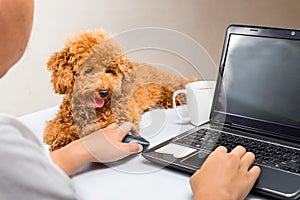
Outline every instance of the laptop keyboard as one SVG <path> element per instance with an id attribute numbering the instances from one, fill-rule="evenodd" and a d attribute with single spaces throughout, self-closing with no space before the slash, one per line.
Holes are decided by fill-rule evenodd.
<path id="1" fill-rule="evenodd" d="M 261 165 L 286 171 L 298 174 L 300 174 L 300 150 L 286 147 L 279 145 L 249 138 L 225 133 L 219 131 L 208 129 L 200 129 L 198 131 L 185 136 L 174 141 L 173 142 L 195 148 L 200 149 L 204 149 L 209 151 L 213 151 L 216 147 L 220 146 L 224 146 L 230 151 L 238 145 L 244 146 L 247 150 L 253 152 L 256 157 L 254 164 Z"/>

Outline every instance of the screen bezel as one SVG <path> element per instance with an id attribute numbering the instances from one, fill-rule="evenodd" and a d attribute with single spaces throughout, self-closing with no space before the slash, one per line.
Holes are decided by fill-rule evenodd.
<path id="1" fill-rule="evenodd" d="M 275 28 L 264 27 L 236 25 L 230 25 L 227 29 L 223 47 L 222 55 L 219 68 L 219 72 L 215 91 L 214 98 L 211 111 L 210 118 L 211 123 L 225 126 L 229 125 L 230 126 L 242 127 L 244 129 L 248 129 L 259 133 L 265 135 L 270 135 L 274 137 L 286 140 L 290 140 L 300 142 L 300 127 L 294 127 L 272 122 L 259 119 L 244 117 L 246 116 L 235 115 L 231 113 L 227 113 L 216 110 L 218 101 L 217 100 L 221 90 L 221 86 L 222 78 L 225 66 L 230 37 L 233 34 L 255 37 L 261 37 L 278 38 L 294 40 L 300 40 L 300 30 L 283 29 Z M 293 31 L 296 34 L 292 34 Z"/>

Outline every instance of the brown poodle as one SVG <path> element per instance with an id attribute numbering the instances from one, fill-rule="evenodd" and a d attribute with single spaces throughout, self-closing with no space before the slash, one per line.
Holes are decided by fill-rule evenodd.
<path id="1" fill-rule="evenodd" d="M 111 40 L 105 32 L 102 31 L 98 32 L 86 32 L 69 39 L 64 49 L 59 52 L 55 52 L 50 58 L 47 63 L 48 68 L 51 72 L 51 80 L 55 92 L 59 94 L 65 94 L 58 112 L 53 120 L 47 122 L 44 132 L 44 141 L 50 145 L 50 151 L 58 149 L 81 137 L 91 133 L 114 122 L 120 124 L 126 121 L 130 121 L 134 123 L 138 126 L 143 113 L 151 109 L 162 108 L 172 108 L 172 96 L 174 91 L 183 88 L 189 82 L 194 80 L 181 78 L 147 64 L 136 63 L 129 60 L 118 44 Z M 182 104 L 186 102 L 182 95 L 177 98 L 177 104 Z"/>

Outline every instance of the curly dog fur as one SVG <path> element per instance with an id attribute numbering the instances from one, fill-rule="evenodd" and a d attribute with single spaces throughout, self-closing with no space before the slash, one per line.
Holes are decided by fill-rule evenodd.
<path id="1" fill-rule="evenodd" d="M 47 63 L 48 70 L 51 71 L 51 82 L 56 93 L 65 95 L 55 118 L 47 122 L 44 132 L 44 141 L 50 145 L 50 151 L 58 149 L 81 137 L 91 133 L 112 123 L 120 124 L 126 121 L 130 121 L 134 123 L 138 126 L 142 115 L 145 111 L 158 108 L 172 108 L 172 96 L 174 91 L 182 88 L 193 79 L 184 79 L 147 64 L 131 62 L 128 58 L 122 51 L 121 47 L 116 43 L 103 31 L 97 32 L 89 32 L 81 33 L 71 38 L 67 41 L 65 46 L 61 51 L 53 53 Z M 179 96 L 176 100 L 178 104 L 182 104 L 186 101 L 183 96 Z"/>

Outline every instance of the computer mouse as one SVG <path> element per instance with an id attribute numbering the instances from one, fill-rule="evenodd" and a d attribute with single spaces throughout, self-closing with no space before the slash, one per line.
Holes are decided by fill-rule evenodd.
<path id="1" fill-rule="evenodd" d="M 126 135 L 122 142 L 127 143 L 135 142 L 143 146 L 143 150 L 141 151 L 143 151 L 147 150 L 150 144 L 151 143 L 144 138 L 140 136 L 134 135 Z"/>

